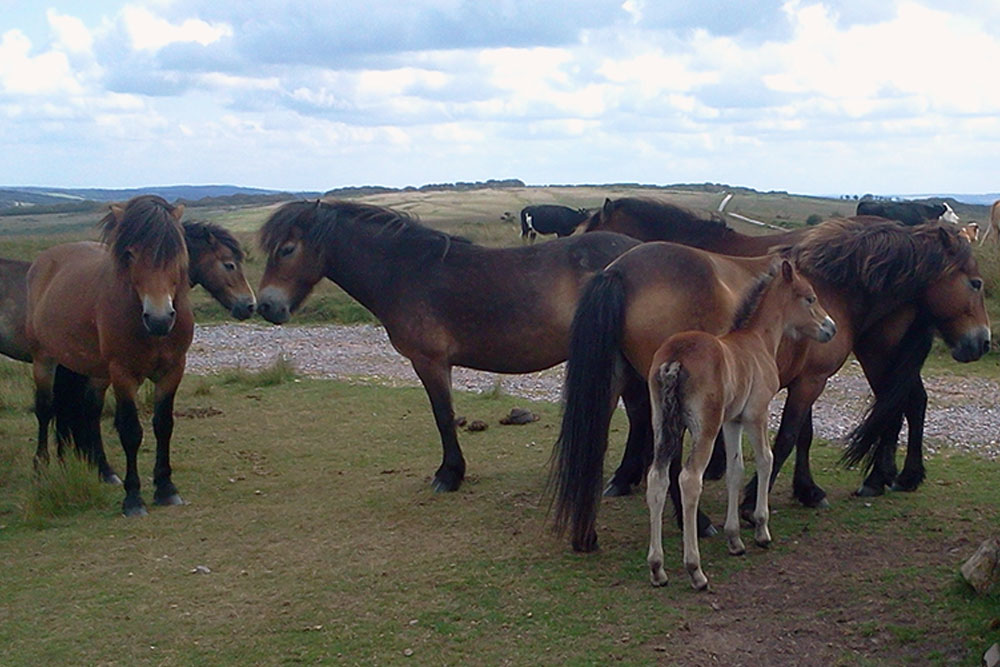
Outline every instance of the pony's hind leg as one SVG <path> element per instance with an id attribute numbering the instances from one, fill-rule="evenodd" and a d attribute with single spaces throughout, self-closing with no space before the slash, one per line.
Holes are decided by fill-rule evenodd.
<path id="1" fill-rule="evenodd" d="M 36 388 L 34 400 L 34 410 L 38 425 L 37 438 L 37 446 L 34 458 L 34 465 L 36 472 L 40 471 L 42 466 L 47 465 L 49 461 L 48 444 L 48 437 L 49 425 L 54 415 L 53 400 L 53 387 L 56 364 L 50 362 L 36 359 L 33 363 L 33 375 Z"/>
<path id="2" fill-rule="evenodd" d="M 663 410 L 658 401 L 653 400 L 652 405 L 652 423 L 657 434 L 657 439 L 654 445 L 654 460 L 647 473 L 646 499 L 650 515 L 650 539 L 647 560 L 651 582 L 655 586 L 667 585 L 668 578 L 664 568 L 664 555 L 662 541 L 663 512 L 670 485 L 670 477 L 668 469 L 669 457 L 666 451 L 666 444 L 663 440 Z"/>
<path id="3" fill-rule="evenodd" d="M 176 391 L 183 373 L 183 365 L 156 384 L 154 396 L 154 405 L 153 428 L 157 444 L 154 471 L 154 503 L 158 505 L 182 505 L 184 502 L 171 478 L 170 451 L 170 444 L 174 423 L 173 408 Z"/>
<path id="4" fill-rule="evenodd" d="M 630 368 L 625 371 L 628 375 L 623 384 L 622 395 L 629 422 L 629 431 L 621 463 L 609 481 L 603 494 L 608 497 L 630 495 L 633 487 L 640 483 L 651 459 L 652 451 L 652 443 L 649 390 L 646 383 Z"/>
<path id="5" fill-rule="evenodd" d="M 925 470 L 923 462 L 923 448 L 922 443 L 927 401 L 927 393 L 920 377 L 911 390 L 904 409 L 908 427 L 907 450 L 903 468 L 890 488 L 895 491 L 915 491 L 925 478 Z"/>
<path id="6" fill-rule="evenodd" d="M 742 426 L 739 422 L 727 422 L 722 429 L 726 459 L 725 467 L 727 491 L 727 511 L 724 532 L 727 538 L 729 554 L 737 556 L 745 554 L 746 548 L 740 536 L 740 520 L 739 515 L 740 493 L 743 482 L 744 472 L 744 463 L 741 444 Z"/>
<path id="7" fill-rule="evenodd" d="M 701 567 L 697 528 L 697 512 L 703 485 L 703 475 L 711 455 L 713 444 L 721 422 L 721 416 L 714 419 L 706 419 L 704 413 L 697 427 L 691 428 L 692 436 L 692 451 L 679 476 L 679 483 L 683 512 L 684 565 L 690 576 L 692 587 L 699 591 L 708 588 L 708 580 Z"/>

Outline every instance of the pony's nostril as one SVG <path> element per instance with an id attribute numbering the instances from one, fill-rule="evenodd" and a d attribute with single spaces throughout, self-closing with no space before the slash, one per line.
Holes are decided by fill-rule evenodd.
<path id="1" fill-rule="evenodd" d="M 270 311 L 270 306 L 268 302 L 261 302 L 257 308 L 258 312 L 262 315 L 267 315 Z"/>
<path id="2" fill-rule="evenodd" d="M 255 310 L 255 305 L 251 302 L 247 307 L 248 313 L 252 314 Z"/>

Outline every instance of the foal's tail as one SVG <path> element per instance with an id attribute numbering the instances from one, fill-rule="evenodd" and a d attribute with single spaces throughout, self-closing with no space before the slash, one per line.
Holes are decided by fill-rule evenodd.
<path id="1" fill-rule="evenodd" d="M 882 449 L 888 447 L 895 449 L 904 409 L 912 390 L 921 383 L 920 374 L 924 362 L 930 350 L 933 338 L 933 329 L 927 322 L 918 320 L 911 325 L 897 347 L 890 363 L 886 365 L 887 379 L 878 387 L 873 387 L 875 398 L 861 423 L 849 433 L 847 449 L 842 456 L 842 462 L 847 465 L 857 465 L 863 462 L 865 471 L 871 470 Z M 891 430 L 895 430 L 895 437 L 882 440 L 881 436 Z"/>
<path id="2" fill-rule="evenodd" d="M 659 394 L 661 413 L 660 422 L 653 425 L 655 439 L 654 460 L 653 465 L 664 468 L 674 459 L 681 455 L 684 429 L 683 406 L 683 384 L 686 372 L 680 362 L 674 361 L 663 365 L 658 369 Z"/>
<path id="3" fill-rule="evenodd" d="M 594 551 L 597 547 L 596 516 L 601 494 L 604 461 L 611 418 L 620 393 L 620 379 L 624 361 L 620 352 L 626 301 L 624 282 L 621 273 L 613 269 L 600 272 L 588 283 L 578 304 L 572 325 L 570 349 L 563 396 L 565 405 L 560 433 L 554 447 L 548 486 L 554 489 L 554 531 L 560 535 L 570 528 L 573 548 L 578 551 Z"/>

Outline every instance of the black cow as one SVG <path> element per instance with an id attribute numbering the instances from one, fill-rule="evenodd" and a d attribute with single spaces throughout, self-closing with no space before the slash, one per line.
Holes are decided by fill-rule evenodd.
<path id="1" fill-rule="evenodd" d="M 897 202 L 865 200 L 859 202 L 856 213 L 860 216 L 862 215 L 877 216 L 898 221 L 906 225 L 917 225 L 925 222 L 939 220 L 956 224 L 959 222 L 959 217 L 947 203 L 935 204 L 928 204 L 916 202 Z"/>
<path id="2" fill-rule="evenodd" d="M 533 243 L 537 234 L 550 234 L 555 233 L 559 238 L 571 235 L 581 223 L 588 218 L 590 212 L 586 209 L 573 209 L 565 206 L 544 204 L 546 205 L 532 205 L 523 208 L 520 213 L 521 225 L 521 239 L 528 237 Z"/>

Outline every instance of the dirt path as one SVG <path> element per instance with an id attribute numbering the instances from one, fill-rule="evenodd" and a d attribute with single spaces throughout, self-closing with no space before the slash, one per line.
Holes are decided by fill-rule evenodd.
<path id="1" fill-rule="evenodd" d="M 378 383 L 395 386 L 420 385 L 408 361 L 393 349 L 383 329 L 372 325 L 346 326 L 277 327 L 253 324 L 222 324 L 197 327 L 188 362 L 189 373 L 208 374 L 235 367 L 255 370 L 269 366 L 281 354 L 300 371 L 308 376 Z M 1000 384 L 982 378 L 941 375 L 924 378 L 930 398 L 924 436 L 929 455 L 943 447 L 952 447 L 976 453 L 993 460 L 1000 458 Z M 833 439 L 843 438 L 861 419 L 870 398 L 870 392 L 856 362 L 851 361 L 832 379 L 814 409 L 815 431 L 818 437 Z M 453 385 L 456 389 L 483 392 L 499 388 L 507 394 L 537 400 L 559 401 L 564 367 L 560 365 L 542 372 L 519 375 L 501 375 L 460 368 L 453 369 Z M 784 398 L 784 391 L 772 403 L 771 427 L 776 429 Z M 956 364 L 955 373 L 961 372 L 961 366 Z"/>

